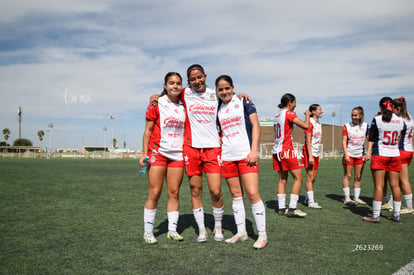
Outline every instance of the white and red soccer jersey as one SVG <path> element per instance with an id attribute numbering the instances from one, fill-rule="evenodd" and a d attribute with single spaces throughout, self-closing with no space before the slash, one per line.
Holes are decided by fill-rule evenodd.
<path id="1" fill-rule="evenodd" d="M 184 103 L 187 119 L 185 126 L 184 144 L 190 145 L 191 147 L 198 148 L 215 148 L 220 146 L 217 124 L 217 116 L 218 100 L 215 91 L 209 88 L 208 87 L 204 93 L 197 93 L 192 89 L 188 87 L 184 88 L 181 96 Z"/>
<path id="2" fill-rule="evenodd" d="M 218 113 L 218 117 L 222 132 L 222 155 L 221 159 L 224 161 L 236 161 L 245 159 L 251 150 L 252 136 L 252 126 L 249 117 L 252 114 L 257 112 L 253 103 L 239 98 L 235 94 L 229 103 L 220 105 Z"/>
<path id="3" fill-rule="evenodd" d="M 364 122 L 360 125 L 355 125 L 351 122 L 344 125 L 342 134 L 343 136 L 347 136 L 347 149 L 346 147 L 347 152 L 350 157 L 362 157 L 364 154 L 364 145 L 366 138 L 368 134 L 368 127 L 367 123 Z"/>
<path id="4" fill-rule="evenodd" d="M 306 133 L 311 133 L 311 144 L 312 156 L 317 157 L 321 156 L 320 155 L 320 146 L 322 135 L 322 130 L 321 123 L 315 120 L 311 117 L 310 120 L 310 127 L 306 130 L 304 130 L 305 136 L 305 145 L 303 146 L 306 146 Z"/>
<path id="5" fill-rule="evenodd" d="M 400 150 L 405 151 L 413 152 L 413 144 L 414 126 L 414 122 L 413 118 L 409 115 L 409 119 L 404 119 L 405 125 L 406 125 L 406 129 L 407 130 L 403 131 L 400 142 L 399 147 Z"/>
<path id="6" fill-rule="evenodd" d="M 155 122 L 154 128 L 150 140 L 148 150 L 153 150 L 159 146 L 158 152 L 169 159 L 176 160 L 183 160 L 183 149 L 185 117 L 184 107 L 181 101 L 177 104 L 169 101 L 167 95 L 159 97 L 157 106 L 148 106 L 146 114 L 146 118 Z"/>
<path id="7" fill-rule="evenodd" d="M 281 152 L 288 152 L 293 150 L 293 146 L 292 142 L 291 133 L 293 126 L 293 120 L 298 116 L 293 112 L 286 109 L 282 109 L 274 116 L 274 123 L 275 143 L 272 150 L 272 154 L 277 154 Z"/>
<path id="8" fill-rule="evenodd" d="M 400 155 L 398 145 L 398 141 L 402 131 L 406 128 L 403 119 L 393 114 L 390 122 L 386 122 L 382 121 L 382 115 L 375 116 L 371 124 L 369 131 L 370 135 L 374 136 L 372 151 L 372 155 L 376 155 L 388 157 L 396 157 Z"/>

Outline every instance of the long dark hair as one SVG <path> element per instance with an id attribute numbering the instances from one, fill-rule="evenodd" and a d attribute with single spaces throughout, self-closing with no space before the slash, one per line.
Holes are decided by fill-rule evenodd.
<path id="1" fill-rule="evenodd" d="M 356 107 L 355 107 L 351 110 L 354 111 L 354 110 L 358 111 L 361 117 L 359 119 L 359 125 L 361 126 L 364 120 L 364 110 L 362 106 L 358 106 Z"/>
<path id="2" fill-rule="evenodd" d="M 317 104 L 312 104 L 309 106 L 309 110 L 312 114 L 311 115 L 312 118 L 313 116 L 313 111 L 314 111 L 321 105 Z"/>
<path id="3" fill-rule="evenodd" d="M 395 98 L 393 99 L 393 103 L 394 107 L 400 107 L 400 115 L 405 119 L 409 119 L 409 115 L 407 109 L 406 102 L 405 98 L 401 96 L 400 98 Z"/>
<path id="4" fill-rule="evenodd" d="M 382 114 L 382 121 L 386 122 L 390 122 L 392 117 L 393 111 L 393 100 L 389 97 L 382 97 L 379 103 L 380 111 L 381 116 Z"/>
<path id="5" fill-rule="evenodd" d="M 280 104 L 278 104 L 278 107 L 281 109 L 285 107 L 287 107 L 287 105 L 291 102 L 295 101 L 296 99 L 294 95 L 289 93 L 286 93 L 281 97 Z"/>
<path id="6" fill-rule="evenodd" d="M 227 75 L 222 75 L 216 78 L 218 79 L 215 80 L 215 84 L 216 88 L 217 86 L 219 82 L 219 81 L 223 80 L 229 83 L 231 85 L 229 86 L 234 86 L 233 83 L 233 81 L 231 77 Z"/>
<path id="7" fill-rule="evenodd" d="M 164 85 L 167 84 L 168 81 L 171 76 L 175 76 L 174 75 L 179 77 L 182 82 L 182 78 L 181 75 L 177 72 L 169 72 L 165 75 L 164 80 Z M 167 94 L 167 93 L 166 89 L 164 88 L 161 94 L 159 95 L 162 96 Z"/>

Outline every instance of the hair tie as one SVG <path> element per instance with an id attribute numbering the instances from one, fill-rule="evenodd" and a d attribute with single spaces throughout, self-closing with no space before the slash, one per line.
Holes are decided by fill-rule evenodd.
<path id="1" fill-rule="evenodd" d="M 384 107 L 385 105 L 386 109 L 392 112 L 393 110 L 393 106 L 391 102 L 384 102 L 383 105 Z"/>
<path id="2" fill-rule="evenodd" d="M 187 71 L 187 77 L 190 75 L 191 71 L 195 70 L 199 70 L 200 71 L 204 74 L 205 74 L 204 69 L 200 66 L 191 66 Z"/>
<path id="3" fill-rule="evenodd" d="M 400 97 L 401 104 L 404 104 L 403 100 L 404 100 L 403 96 Z"/>

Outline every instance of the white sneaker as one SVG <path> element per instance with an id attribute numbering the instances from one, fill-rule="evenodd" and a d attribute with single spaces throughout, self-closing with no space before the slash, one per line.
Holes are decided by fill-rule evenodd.
<path id="1" fill-rule="evenodd" d="M 393 209 L 393 205 L 389 203 L 386 203 L 381 206 L 381 210 L 388 210 L 392 211 Z"/>
<path id="2" fill-rule="evenodd" d="M 149 244 L 153 244 L 157 243 L 157 239 L 154 236 L 152 232 L 145 232 L 144 234 L 144 238 L 145 242 Z"/>
<path id="3" fill-rule="evenodd" d="M 344 204 L 347 205 L 355 205 L 355 201 L 351 200 L 344 200 Z"/>
<path id="4" fill-rule="evenodd" d="M 309 203 L 308 206 L 310 208 L 316 209 L 320 209 L 323 207 L 319 206 L 320 205 L 316 202 L 312 202 L 314 203 Z"/>
<path id="5" fill-rule="evenodd" d="M 367 205 L 368 204 L 364 201 L 358 198 L 359 199 L 354 200 L 355 202 L 355 204 Z"/>
<path id="6" fill-rule="evenodd" d="M 409 208 L 405 207 L 400 210 L 400 214 L 409 214 L 414 213 L 414 209 L 413 208 Z"/>
<path id="7" fill-rule="evenodd" d="M 207 233 L 206 231 L 202 231 L 202 233 L 201 231 L 197 239 L 197 242 L 202 243 L 207 242 Z"/>
<path id="8" fill-rule="evenodd" d="M 224 239 L 223 233 L 222 233 L 221 229 L 217 230 L 219 229 L 215 229 L 214 232 L 214 240 L 217 241 L 223 241 Z"/>
<path id="9" fill-rule="evenodd" d="M 169 231 L 167 234 L 167 239 L 173 240 L 176 241 L 183 241 L 184 239 L 178 232 L 174 231 Z"/>
<path id="10" fill-rule="evenodd" d="M 248 236 L 246 232 L 244 233 L 238 233 L 234 235 L 234 236 L 230 238 L 225 240 L 226 243 L 235 243 L 240 241 L 244 241 L 248 240 Z"/>
<path id="11" fill-rule="evenodd" d="M 267 237 L 261 236 L 259 236 L 259 237 L 256 241 L 253 246 L 256 249 L 261 249 L 265 247 L 267 243 Z"/>
<path id="12" fill-rule="evenodd" d="M 298 209 L 289 208 L 287 216 L 289 218 L 295 217 L 298 218 L 303 218 L 308 215 L 304 212 Z"/>

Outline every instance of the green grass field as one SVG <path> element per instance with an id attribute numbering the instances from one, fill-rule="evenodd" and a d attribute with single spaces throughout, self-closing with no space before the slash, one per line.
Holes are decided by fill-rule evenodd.
<path id="1" fill-rule="evenodd" d="M 248 241 L 235 244 L 214 241 L 210 233 L 208 242 L 203 244 L 196 243 L 195 223 L 192 214 L 188 182 L 186 177 L 181 188 L 179 230 L 186 240 L 176 243 L 166 239 L 167 226 L 166 213 L 167 196 L 164 189 L 158 208 L 155 232 L 159 242 L 153 246 L 145 244 L 143 238 L 143 207 L 147 194 L 147 177 L 138 174 L 137 160 L 90 160 L 0 159 L 0 274 L 103 274 L 108 273 L 127 274 L 294 274 L 391 274 L 414 259 L 414 214 L 403 215 L 401 225 L 382 218 L 380 224 L 372 224 L 361 221 L 363 216 L 369 213 L 370 206 L 345 207 L 342 201 L 342 168 L 339 160 L 322 160 L 315 188 L 315 196 L 323 210 L 311 210 L 299 203 L 299 208 L 308 213 L 306 219 L 291 219 L 275 214 L 277 174 L 272 171 L 271 161 L 261 161 L 260 188 L 262 199 L 267 207 L 267 230 L 269 242 L 265 249 L 255 251 L 252 246 L 256 237 L 249 201 L 245 198 L 247 225 L 250 237 Z M 231 197 L 223 179 L 223 187 L 225 214 L 223 223 L 225 238 L 230 237 L 235 231 L 231 208 Z M 373 185 L 370 171 L 366 168 L 363 176 L 362 199 L 372 204 Z M 211 201 L 206 187 L 203 196 L 207 227 L 212 228 Z M 414 180 L 414 169 L 410 166 L 410 177 Z M 381 215 L 390 215 L 389 211 L 383 211 Z"/>

